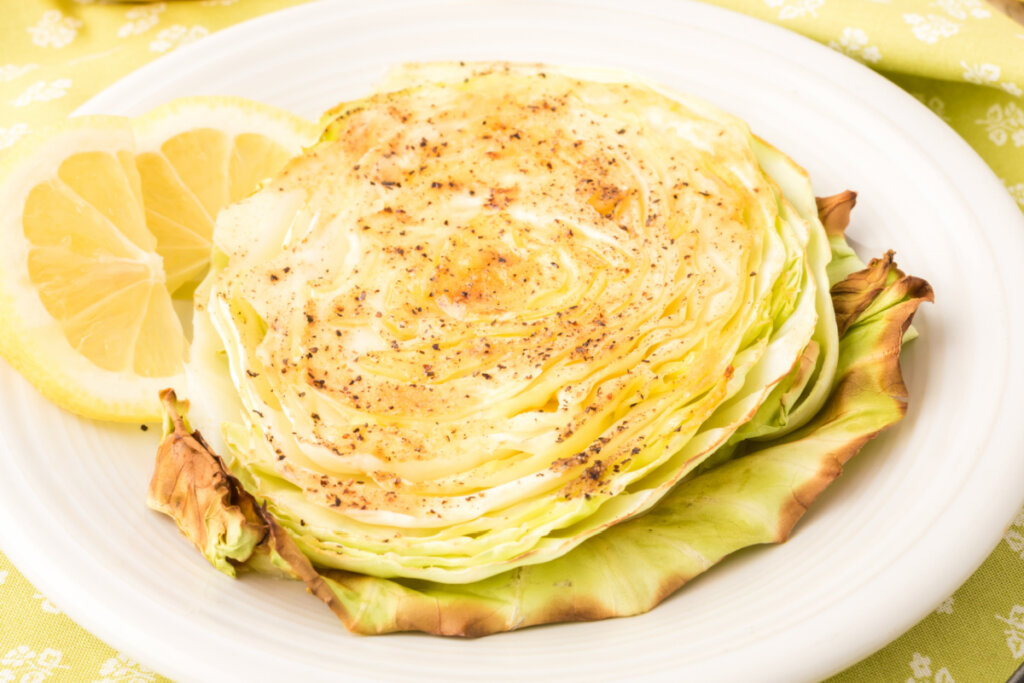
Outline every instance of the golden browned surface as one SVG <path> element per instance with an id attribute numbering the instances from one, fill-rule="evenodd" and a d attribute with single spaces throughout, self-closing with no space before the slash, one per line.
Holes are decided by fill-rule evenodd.
<path id="1" fill-rule="evenodd" d="M 280 524 L 261 507 L 254 498 L 227 469 L 218 454 L 214 453 L 198 431 L 189 431 L 179 412 L 175 392 L 169 389 L 161 392 L 161 400 L 174 429 L 161 440 L 147 499 L 148 506 L 171 517 L 185 536 L 221 570 L 234 575 L 234 567 L 242 565 L 257 555 L 276 556 L 276 566 L 287 574 L 305 583 L 309 591 L 320 599 L 341 618 L 347 617 L 336 597 Z M 248 542 L 238 542 L 242 535 L 248 535 Z M 222 563 L 225 550 L 230 563 Z"/>
<path id="2" fill-rule="evenodd" d="M 614 475 L 633 466 L 642 448 L 649 459 L 678 449 L 725 396 L 741 334 L 763 312 L 750 305 L 765 287 L 755 270 L 777 215 L 776 199 L 752 156 L 748 129 L 738 122 L 708 119 L 639 84 L 585 82 L 553 74 L 527 79 L 492 73 L 452 86 L 427 86 L 376 96 L 341 109 L 324 142 L 293 163 L 263 194 L 299 195 L 302 205 L 270 258 L 241 241 L 226 247 L 232 262 L 217 284 L 223 306 L 250 307 L 268 326 L 246 369 L 263 402 L 288 414 L 290 425 L 262 430 L 275 450 L 278 471 L 323 505 L 362 521 L 431 528 L 474 519 L 537 493 L 556 492 L 567 499 L 614 494 L 630 481 Z"/>
<path id="3" fill-rule="evenodd" d="M 856 193 L 848 190 L 837 194 L 826 197 L 815 198 L 820 219 L 826 231 L 829 236 L 843 236 L 848 225 L 851 211 L 856 204 Z"/>
<path id="4" fill-rule="evenodd" d="M 248 559 L 253 547 L 262 540 L 266 533 L 265 526 L 257 513 L 254 500 L 227 471 L 219 457 L 211 452 L 199 432 L 190 432 L 178 412 L 175 391 L 167 389 L 159 395 L 169 420 L 173 421 L 173 430 L 161 441 L 147 495 L 147 506 L 173 518 L 181 531 L 202 553 L 208 554 L 212 548 L 228 547 L 227 556 L 207 557 L 223 571 L 233 575 L 233 565 L 227 561 L 243 562 Z"/>

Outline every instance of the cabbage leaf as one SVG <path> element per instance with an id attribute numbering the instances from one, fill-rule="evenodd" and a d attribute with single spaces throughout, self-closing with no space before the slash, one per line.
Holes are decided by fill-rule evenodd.
<path id="1" fill-rule="evenodd" d="M 241 561 L 265 570 L 268 557 L 273 565 L 305 583 L 354 632 L 370 634 L 404 631 L 471 637 L 551 622 L 589 620 L 632 615 L 648 611 L 691 579 L 739 549 L 758 544 L 784 542 L 813 500 L 840 475 L 843 464 L 883 429 L 902 419 L 909 398 L 898 364 L 904 336 L 920 303 L 934 299 L 926 281 L 901 273 L 889 253 L 832 284 L 831 299 L 839 329 L 838 364 L 823 406 L 804 426 L 771 441 L 748 441 L 729 451 L 730 457 L 683 480 L 646 512 L 603 530 L 561 556 L 544 563 L 522 566 L 477 581 L 455 584 L 400 578 L 384 578 L 314 566 L 286 530 L 240 486 L 198 433 L 189 431 L 172 396 L 165 404 L 172 429 L 161 448 L 149 504 L 175 517 L 182 528 L 214 565 L 231 573 Z M 821 213 L 826 228 L 841 238 L 848 214 Z M 182 450 L 198 463 L 190 471 L 221 473 L 191 478 L 177 464 Z M 852 194 L 822 200 L 824 207 L 839 201 L 852 205 Z M 185 499 L 198 501 L 200 509 L 172 502 Z M 207 530 L 195 520 L 208 520 Z"/>

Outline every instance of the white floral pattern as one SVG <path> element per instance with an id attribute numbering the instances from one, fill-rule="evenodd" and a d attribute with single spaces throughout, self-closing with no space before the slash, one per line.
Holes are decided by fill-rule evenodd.
<path id="1" fill-rule="evenodd" d="M 122 38 L 142 34 L 157 25 L 160 20 L 159 15 L 166 10 L 166 5 L 163 1 L 127 10 L 125 14 L 126 22 L 118 28 L 117 35 Z"/>
<path id="2" fill-rule="evenodd" d="M 44 102 L 60 98 L 65 95 L 72 84 L 72 80 L 67 78 L 61 78 L 51 81 L 37 81 L 31 85 L 16 98 L 11 103 L 16 107 L 24 107 L 35 102 Z"/>
<path id="3" fill-rule="evenodd" d="M 962 77 L 968 82 L 979 84 L 993 84 L 998 82 L 1001 71 L 1000 65 L 985 63 L 973 65 L 961 59 L 960 64 L 964 69 Z"/>
<path id="4" fill-rule="evenodd" d="M 40 47 L 62 48 L 71 43 L 77 35 L 79 29 L 82 25 L 82 21 L 76 18 L 66 16 L 58 10 L 48 10 L 42 16 L 37 24 L 26 29 L 32 37 L 32 43 Z"/>
<path id="5" fill-rule="evenodd" d="M 909 664 L 913 676 L 906 678 L 906 683 L 916 683 L 920 682 L 937 683 L 955 683 L 954 678 L 946 667 L 941 667 L 933 672 L 931 658 L 915 651 Z"/>
<path id="6" fill-rule="evenodd" d="M 981 85 L 988 85 L 993 86 L 997 85 L 1009 94 L 1019 97 L 1022 93 L 1021 88 L 1015 83 L 1008 81 L 1004 82 L 1000 82 L 1001 69 L 999 65 L 990 63 L 970 64 L 961 59 L 960 64 L 964 69 L 962 77 L 965 81 Z"/>
<path id="7" fill-rule="evenodd" d="M 964 20 L 969 18 L 980 19 L 986 19 L 992 16 L 991 12 L 981 0 L 937 0 L 930 5 L 939 8 L 955 19 Z"/>
<path id="8" fill-rule="evenodd" d="M 1024 147 L 1024 111 L 1016 103 L 1012 102 L 1004 106 L 993 104 L 986 112 L 985 119 L 977 119 L 975 123 L 984 127 L 990 141 L 996 145 L 1001 147 L 1011 140 L 1015 147 Z"/>
<path id="9" fill-rule="evenodd" d="M 1003 632 L 1006 637 L 1006 643 L 1014 659 L 1019 659 L 1024 658 L 1024 606 L 1020 605 L 1014 605 L 1007 616 L 995 615 L 996 619 L 1004 623 L 1009 628 L 1005 628 Z"/>
<path id="10" fill-rule="evenodd" d="M 7 148 L 13 145 L 23 136 L 28 132 L 28 126 L 24 123 L 18 123 L 6 128 L 0 127 L 0 150 Z M 6 578 L 6 571 L 3 576 Z"/>
<path id="11" fill-rule="evenodd" d="M 869 45 L 869 37 L 863 29 L 850 27 L 846 27 L 842 31 L 838 39 L 828 42 L 829 47 L 851 57 L 872 63 L 878 62 L 881 58 L 881 54 L 877 46 Z"/>
<path id="12" fill-rule="evenodd" d="M 1015 530 L 1011 529 L 1007 533 L 1004 538 L 1013 551 L 1020 553 L 1021 558 L 1024 559 L 1024 536 Z M 1017 183 L 1012 185 L 1004 180 L 1007 190 L 1023 211 L 1024 211 L 1024 183 Z M 1011 533 L 1015 535 L 1014 542 L 1011 541 L 1009 537 Z"/>
<path id="13" fill-rule="evenodd" d="M 183 25 L 174 25 L 160 31 L 157 35 L 156 39 L 151 42 L 149 47 L 150 51 L 160 53 L 167 52 L 177 47 L 194 42 L 208 35 L 209 31 L 204 27 L 198 26 L 187 27 Z"/>
<path id="14" fill-rule="evenodd" d="M 903 14 L 904 22 L 909 25 L 914 36 L 919 40 L 928 44 L 933 44 L 944 38 L 951 37 L 959 31 L 960 25 L 943 16 L 934 14 L 923 15 L 912 13 Z"/>
<path id="15" fill-rule="evenodd" d="M 19 683 L 41 683 L 53 675 L 60 669 L 65 669 L 69 667 L 60 663 L 63 657 L 63 652 L 52 648 L 46 648 L 37 652 L 32 649 L 27 645 L 20 645 L 8 651 L 0 660 L 0 681 L 13 681 L 17 679 Z"/>
<path id="16" fill-rule="evenodd" d="M 824 4 L 824 0 L 764 0 L 765 4 L 772 8 L 779 9 L 778 19 L 785 20 L 800 18 L 806 16 L 817 17 L 817 10 L 821 8 Z"/>
<path id="17" fill-rule="evenodd" d="M 37 68 L 37 64 L 31 63 L 22 65 L 10 64 L 0 65 L 0 83 L 9 82 Z"/>
<path id="18" fill-rule="evenodd" d="M 92 682 L 94 683 L 150 683 L 156 680 L 156 673 L 142 666 L 126 655 L 119 652 L 116 657 L 110 658 L 104 661 L 99 670 L 99 675 L 103 677 Z"/>
<path id="19" fill-rule="evenodd" d="M 37 592 L 32 596 L 34 600 L 40 601 L 39 606 L 42 611 L 47 613 L 56 615 L 61 614 L 60 609 L 55 606 L 45 595 Z"/>
<path id="20" fill-rule="evenodd" d="M 1018 553 L 1021 559 L 1024 560 L 1024 537 L 1019 530 L 1011 528 L 1007 530 L 1003 538 L 1014 553 Z M 1024 206 L 1024 197 L 1018 199 L 1014 192 L 1014 188 L 1022 187 L 1023 184 L 1018 184 L 1007 188 L 1018 202 Z"/>
<path id="21" fill-rule="evenodd" d="M 919 92 L 911 92 L 910 94 L 931 110 L 937 116 L 947 123 L 952 123 L 946 111 L 946 104 L 944 100 L 937 96 L 933 95 L 929 95 Z"/>

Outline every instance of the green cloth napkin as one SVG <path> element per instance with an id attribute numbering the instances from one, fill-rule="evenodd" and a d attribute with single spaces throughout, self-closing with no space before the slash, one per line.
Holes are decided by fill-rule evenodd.
<path id="1" fill-rule="evenodd" d="M 1024 28 L 981 0 L 712 0 L 713 4 L 743 12 L 792 29 L 870 66 L 913 95 L 949 124 L 986 160 L 1024 210 Z M 214 0 L 115 4 L 85 0 L 0 0 L 0 150 L 11 146 L 30 129 L 61 118 L 102 89 L 152 59 L 245 19 L 308 0 Z M 1003 682 L 1024 659 L 1024 511 L 1009 526 L 1002 541 L 978 571 L 957 592 L 937 605 L 934 612 L 890 645 L 828 681 L 832 683 L 875 681 L 950 683 Z M 39 683 L 43 681 L 144 682 L 166 680 L 97 639 L 62 614 L 0 554 L 0 683 Z M 942 557 L 935 557 L 936 571 L 942 571 Z"/>

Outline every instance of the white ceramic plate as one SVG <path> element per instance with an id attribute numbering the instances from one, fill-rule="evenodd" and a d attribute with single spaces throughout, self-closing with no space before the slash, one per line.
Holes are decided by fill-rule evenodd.
<path id="1" fill-rule="evenodd" d="M 786 31 L 711 7 L 678 0 L 588 4 L 580 2 L 359 2 L 309 4 L 240 25 L 144 67 L 94 99 L 80 111 L 137 114 L 173 97 L 195 93 L 242 94 L 313 116 L 331 104 L 366 93 L 388 63 L 412 60 L 497 58 L 626 68 L 679 89 L 694 92 L 747 119 L 755 130 L 808 168 L 821 195 L 852 187 L 861 193 L 850 231 L 866 256 L 895 247 L 902 267 L 933 282 L 938 303 L 924 308 L 916 321 L 921 333 L 904 360 L 913 401 L 907 419 L 863 451 L 782 546 L 743 551 L 644 616 L 595 623 L 558 625 L 467 641 L 412 635 L 351 637 L 324 607 L 295 583 L 253 578 L 233 581 L 210 569 L 167 519 L 147 511 L 143 501 L 157 439 L 153 432 L 91 424 L 51 407 L 6 367 L 0 368 L 0 432 L 4 441 L 0 482 L 0 542 L 15 564 L 68 614 L 97 635 L 163 673 L 181 680 L 433 679 L 474 681 L 537 678 L 580 680 L 666 676 L 686 680 L 801 681 L 825 677 L 884 645 L 936 606 L 985 559 L 1024 496 L 1023 384 L 1021 310 L 1012 300 L 1023 290 L 1024 223 L 993 174 L 952 131 L 917 102 L 864 67 Z"/>

